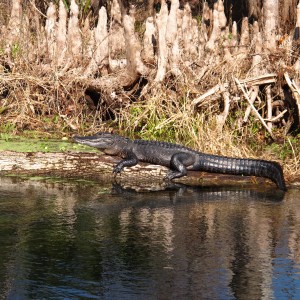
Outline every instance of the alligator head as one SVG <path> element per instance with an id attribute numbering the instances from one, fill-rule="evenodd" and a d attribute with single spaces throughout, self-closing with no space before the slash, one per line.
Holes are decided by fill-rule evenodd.
<path id="1" fill-rule="evenodd" d="M 128 140 L 128 139 L 118 135 L 106 132 L 100 132 L 92 136 L 74 136 L 73 138 L 76 142 L 93 147 L 97 148 L 103 151 L 107 154 L 114 155 L 118 155 L 126 144 Z"/>

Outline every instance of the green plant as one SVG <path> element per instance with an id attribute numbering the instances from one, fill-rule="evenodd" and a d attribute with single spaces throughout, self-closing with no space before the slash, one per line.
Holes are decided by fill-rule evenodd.
<path id="1" fill-rule="evenodd" d="M 198 26 L 201 26 L 202 22 L 202 16 L 201 15 L 197 15 L 193 17 L 195 18 L 193 19 L 196 19 Z"/>
<path id="2" fill-rule="evenodd" d="M 21 50 L 20 44 L 19 43 L 15 43 L 12 45 L 11 52 L 12 56 L 14 59 L 20 54 Z"/>
<path id="3" fill-rule="evenodd" d="M 300 139 L 296 137 L 288 137 L 288 135 L 285 139 L 283 144 L 272 144 L 270 147 L 275 154 L 282 160 L 291 159 L 300 159 L 300 146 L 299 148 L 300 143 Z"/>
<path id="4" fill-rule="evenodd" d="M 8 107 L 4 106 L 0 106 L 0 114 L 1 114 L 8 110 Z"/>
<path id="5" fill-rule="evenodd" d="M 91 0 L 81 0 L 80 3 L 80 5 L 82 9 L 84 15 L 86 15 L 87 14 L 89 9 L 90 9 L 91 4 Z"/>
<path id="6" fill-rule="evenodd" d="M 12 134 L 16 131 L 16 127 L 15 123 L 9 121 L 0 125 L 0 133 L 3 134 Z"/>

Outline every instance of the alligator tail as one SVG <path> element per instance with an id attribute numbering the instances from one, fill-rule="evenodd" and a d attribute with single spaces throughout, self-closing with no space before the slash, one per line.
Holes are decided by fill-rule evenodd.
<path id="1" fill-rule="evenodd" d="M 277 162 L 263 160 L 249 159 L 244 159 L 225 157 L 213 155 L 201 155 L 200 158 L 199 166 L 201 170 L 209 172 L 214 172 L 218 173 L 238 175 L 255 176 L 267 178 L 273 181 L 277 185 L 280 190 L 286 191 L 286 187 L 284 178 L 282 168 Z"/>

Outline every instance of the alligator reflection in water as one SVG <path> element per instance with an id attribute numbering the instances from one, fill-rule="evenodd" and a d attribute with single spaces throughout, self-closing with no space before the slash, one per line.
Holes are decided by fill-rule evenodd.
<path id="1" fill-rule="evenodd" d="M 147 197 L 153 197 L 153 193 L 165 191 L 170 197 L 170 200 L 176 201 L 176 199 L 183 201 L 214 201 L 228 199 L 252 201 L 282 201 L 286 192 L 279 190 L 274 191 L 272 188 L 264 188 L 260 189 L 254 188 L 250 189 L 248 188 L 244 189 L 240 187 L 239 188 L 231 187 L 224 187 L 208 186 L 204 187 L 200 186 L 191 186 L 180 183 L 172 183 L 170 182 L 161 186 L 157 185 L 151 185 L 147 188 L 133 185 L 124 185 L 116 183 L 113 184 L 111 192 L 122 195 L 122 197 L 140 197 L 147 201 Z"/>
<path id="2" fill-rule="evenodd" d="M 246 190 L 180 187 L 174 186 L 160 192 L 138 193 L 115 185 L 114 189 L 80 184 L 46 184 L 27 181 L 14 183 L 0 177 L 0 293 L 4 299 L 64 299 L 68 298 L 125 299 L 177 299 L 277 299 L 299 298 L 299 278 L 300 246 L 298 242 L 300 229 L 300 210 L 299 191 L 291 190 L 284 195 L 284 201 L 279 201 L 278 190 Z"/>

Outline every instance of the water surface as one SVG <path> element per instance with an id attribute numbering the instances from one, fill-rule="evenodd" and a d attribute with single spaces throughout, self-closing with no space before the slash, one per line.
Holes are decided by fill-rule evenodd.
<path id="1" fill-rule="evenodd" d="M 0 177 L 0 299 L 234 299 L 300 299 L 300 190 L 293 189 L 284 195 L 276 189 L 254 190 L 227 188 L 172 188 L 162 191 L 140 193 L 117 186 L 95 186 L 83 183 L 47 183 Z"/>

